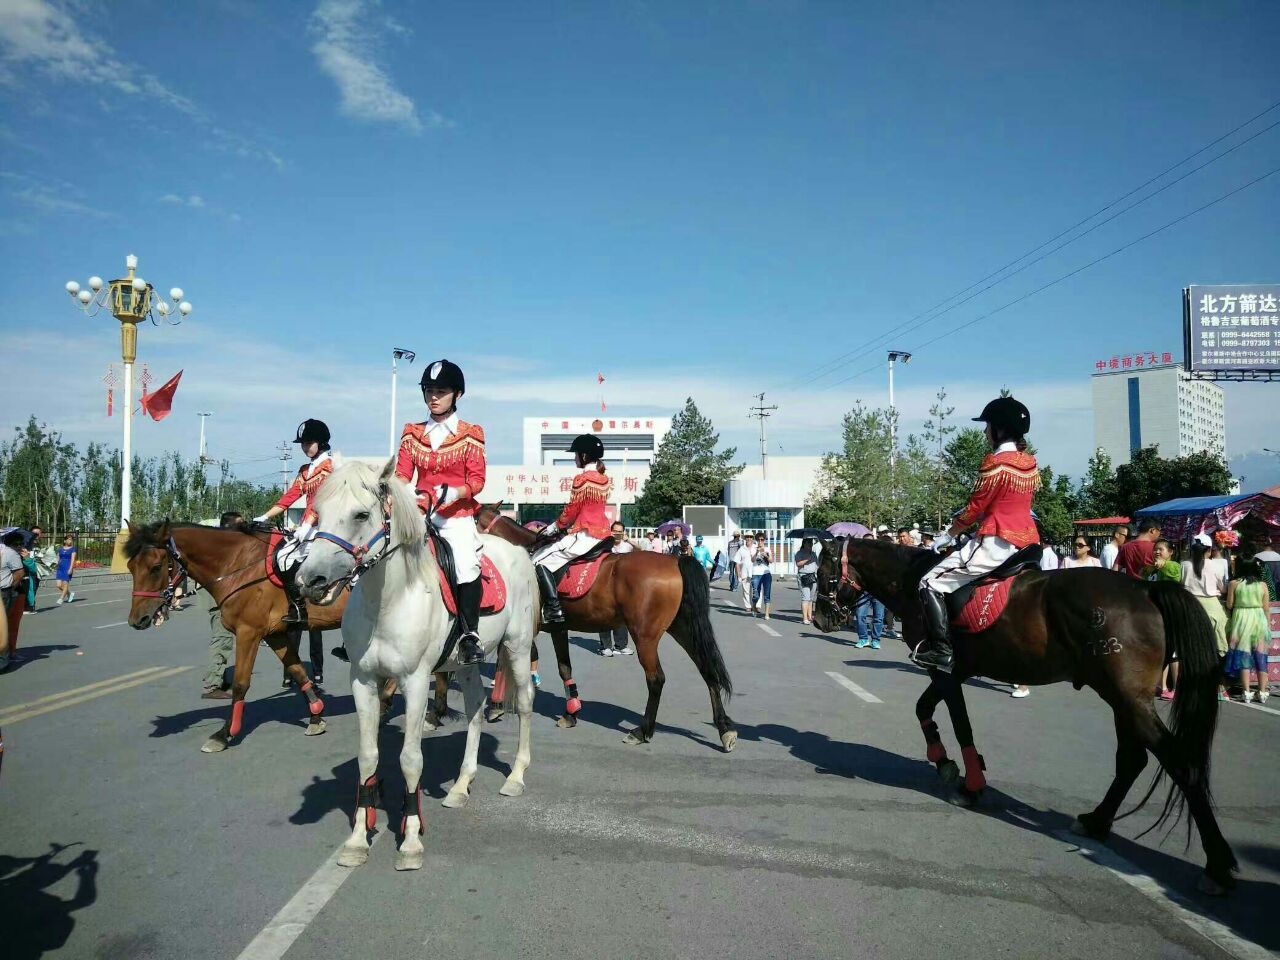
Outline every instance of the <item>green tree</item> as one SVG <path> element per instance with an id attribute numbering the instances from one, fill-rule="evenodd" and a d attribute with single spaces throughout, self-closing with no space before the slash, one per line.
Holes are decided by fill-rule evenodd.
<path id="1" fill-rule="evenodd" d="M 1111 459 L 1105 451 L 1099 448 L 1089 460 L 1087 469 L 1076 495 L 1075 511 L 1078 518 L 1092 518 L 1123 515 L 1119 505 L 1119 492 L 1115 473 Z"/>
<path id="2" fill-rule="evenodd" d="M 1033 498 L 1033 507 L 1048 543 L 1059 545 L 1065 542 L 1072 534 L 1073 508 L 1075 502 L 1070 479 L 1067 475 L 1056 476 L 1051 466 L 1044 466 L 1040 468 L 1041 486 Z"/>
<path id="3" fill-rule="evenodd" d="M 955 408 L 946 404 L 946 389 L 939 389 L 935 402 L 931 407 L 922 432 L 929 454 L 928 474 L 923 506 L 924 511 L 934 529 L 941 529 L 944 516 L 948 514 L 951 501 L 951 491 L 947 476 L 946 459 L 947 446 L 959 428 L 950 420 Z"/>
<path id="4" fill-rule="evenodd" d="M 981 465 L 989 451 L 984 432 L 973 428 L 963 428 L 946 445 L 942 458 L 942 471 L 945 487 L 944 519 L 967 503 L 980 471 Z"/>
<path id="5" fill-rule="evenodd" d="M 719 436 L 710 420 L 701 414 L 692 398 L 687 398 L 684 408 L 673 416 L 671 429 L 658 448 L 643 492 L 631 514 L 639 525 L 653 525 L 680 515 L 685 505 L 722 504 L 724 486 L 742 470 L 741 465 L 735 465 L 736 447 L 717 452 Z"/>
<path id="6" fill-rule="evenodd" d="M 1230 491 L 1232 479 L 1227 463 L 1220 457 L 1207 452 L 1200 452 L 1173 459 L 1161 459 L 1156 446 L 1142 448 L 1133 454 L 1129 463 L 1116 469 L 1117 507 L 1130 517 L 1139 509 L 1174 498 L 1223 495 Z"/>
<path id="7" fill-rule="evenodd" d="M 843 417 L 841 450 L 826 453 L 805 509 L 809 526 L 827 526 L 839 520 L 854 520 L 869 525 L 890 517 L 894 503 L 889 453 L 892 431 L 890 415 L 887 411 L 867 408 L 859 402 Z"/>

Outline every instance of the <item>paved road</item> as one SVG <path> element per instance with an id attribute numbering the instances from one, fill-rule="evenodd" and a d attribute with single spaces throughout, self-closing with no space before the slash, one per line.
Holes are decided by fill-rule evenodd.
<path id="1" fill-rule="evenodd" d="M 201 755 L 199 745 L 220 724 L 226 706 L 198 700 L 207 622 L 197 606 L 156 631 L 136 632 L 124 625 L 126 586 L 103 584 L 81 593 L 77 604 L 25 618 L 21 647 L 35 657 L 0 679 L 0 719 L 7 745 L 0 806 L 0 929 L 6 957 L 144 958 L 393 957 L 848 957 L 1253 957 L 1280 948 L 1280 931 L 1270 911 L 1280 904 L 1280 811 L 1275 798 L 1280 714 L 1233 704 L 1224 708 L 1214 767 L 1223 826 L 1243 865 L 1242 886 L 1230 901 L 1208 901 L 1192 892 L 1202 859 L 1197 841 L 1184 852 L 1182 836 L 1135 838 L 1152 819 L 1154 807 L 1120 824 L 1109 848 L 1081 848 L 1065 834 L 1072 814 L 1092 808 L 1109 782 L 1114 744 L 1109 715 L 1094 695 L 1059 685 L 1014 701 L 1003 686 L 970 685 L 971 711 L 991 783 L 979 812 L 953 807 L 927 762 L 912 709 L 923 679 L 892 642 L 873 654 L 798 624 L 794 591 L 786 587 L 770 630 L 729 606 L 726 591 L 713 590 L 715 626 L 738 690 L 729 707 L 743 737 L 731 756 L 719 751 L 703 686 L 682 651 L 668 639 L 662 648 L 668 678 L 656 740 L 642 747 L 623 746 L 621 728 L 637 721 L 645 690 L 636 658 L 603 659 L 578 648 L 576 668 L 587 710 L 577 730 L 559 731 L 552 722 L 564 703 L 552 678 L 538 696 L 528 793 L 514 800 L 497 795 L 516 743 L 513 721 L 486 727 L 480 775 L 466 810 L 427 807 L 427 868 L 414 875 L 393 872 L 393 839 L 381 833 L 366 867 L 344 872 L 330 861 L 345 836 L 355 789 L 355 722 L 344 669 L 329 671 L 329 734 L 304 739 L 300 698 L 279 688 L 279 668 L 265 648 L 256 671 L 244 741 L 222 755 Z M 427 737 L 424 786 L 439 799 L 457 770 L 463 733 L 456 724 Z M 400 720 L 384 728 L 382 774 L 398 808 Z"/>

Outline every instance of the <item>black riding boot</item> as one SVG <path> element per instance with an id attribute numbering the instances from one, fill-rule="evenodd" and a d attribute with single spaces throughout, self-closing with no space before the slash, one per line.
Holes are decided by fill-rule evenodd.
<path id="1" fill-rule="evenodd" d="M 542 595 L 543 605 L 543 624 L 552 625 L 563 623 L 565 619 L 558 595 L 558 577 L 556 573 L 540 565 L 534 565 Z"/>
<path id="2" fill-rule="evenodd" d="M 925 586 L 920 587 L 919 596 L 923 611 L 926 637 L 912 653 L 912 658 L 919 664 L 928 668 L 935 668 L 948 673 L 952 670 L 953 652 L 949 637 L 949 617 L 944 596 Z"/>
<path id="3" fill-rule="evenodd" d="M 473 582 L 458 584 L 457 597 L 459 608 L 459 616 L 463 625 L 463 633 L 458 642 L 458 661 L 464 665 L 483 663 L 484 654 L 479 642 L 477 630 L 479 625 L 483 586 L 478 576 Z"/>

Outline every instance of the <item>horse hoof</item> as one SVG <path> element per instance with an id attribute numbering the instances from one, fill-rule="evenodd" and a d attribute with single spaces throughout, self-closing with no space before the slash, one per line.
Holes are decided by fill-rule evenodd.
<path id="1" fill-rule="evenodd" d="M 1108 839 L 1110 831 L 1110 826 L 1100 827 L 1095 823 L 1090 814 L 1083 814 L 1073 820 L 1070 828 L 1073 834 L 1102 842 Z"/>
<path id="2" fill-rule="evenodd" d="M 226 738 L 218 735 L 216 735 L 209 738 L 200 748 L 201 752 L 211 754 L 225 751 L 228 747 L 228 742 Z"/>
<path id="3" fill-rule="evenodd" d="M 1196 885 L 1199 892 L 1209 896 L 1218 897 L 1222 897 L 1228 895 L 1231 891 L 1234 884 L 1229 885 L 1221 883 L 1206 871 L 1201 874 Z"/>
<path id="4" fill-rule="evenodd" d="M 577 724 L 576 717 L 569 715 L 563 715 L 556 718 L 556 726 L 563 729 L 574 728 Z"/>
<path id="5" fill-rule="evenodd" d="M 732 752 L 735 747 L 738 740 L 738 734 L 736 730 L 728 730 L 721 734 L 721 740 L 723 748 L 726 753 Z"/>
<path id="6" fill-rule="evenodd" d="M 501 721 L 505 715 L 505 708 L 486 708 L 485 717 L 486 722 L 492 723 Z"/>
<path id="7" fill-rule="evenodd" d="M 394 867 L 396 871 L 409 871 L 422 869 L 423 864 L 424 854 L 422 850 L 411 852 L 407 852 L 402 850 L 397 853 Z"/>
<path id="8" fill-rule="evenodd" d="M 459 809 L 463 807 L 467 804 L 469 797 L 469 793 L 465 791 L 460 792 L 450 791 L 441 802 L 442 807 L 453 809 Z"/>
<path id="9" fill-rule="evenodd" d="M 949 800 L 952 804 L 966 809 L 970 809 L 976 806 L 981 796 L 981 791 L 971 791 L 962 786 L 958 788 L 954 795 Z"/>
<path id="10" fill-rule="evenodd" d="M 368 849 L 363 847 L 350 847 L 344 846 L 337 861 L 338 865 L 346 867 L 354 867 L 364 865 L 368 859 Z"/>
<path id="11" fill-rule="evenodd" d="M 324 720 L 319 718 L 314 718 L 307 726 L 304 732 L 304 736 L 317 736 L 326 733 L 326 725 Z"/>
<path id="12" fill-rule="evenodd" d="M 508 797 L 517 797 L 522 795 L 525 790 L 525 785 L 521 782 L 511 781 L 507 781 L 500 790 L 500 795 Z"/>
<path id="13" fill-rule="evenodd" d="M 640 745 L 649 741 L 641 735 L 639 729 L 629 732 L 623 739 L 623 743 L 629 745 Z"/>
<path id="14" fill-rule="evenodd" d="M 960 781 L 960 771 L 958 765 L 952 759 L 944 759 L 938 763 L 937 770 L 939 777 L 944 784 L 949 785 L 954 785 Z"/>

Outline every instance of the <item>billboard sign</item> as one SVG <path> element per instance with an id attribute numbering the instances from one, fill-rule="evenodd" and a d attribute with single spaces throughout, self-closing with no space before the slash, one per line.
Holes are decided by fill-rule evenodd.
<path id="1" fill-rule="evenodd" d="M 1193 285 L 1184 289 L 1184 332 L 1186 369 L 1194 374 L 1221 375 L 1261 375 L 1265 378 L 1280 372 L 1280 284 L 1240 284 L 1236 285 Z"/>

